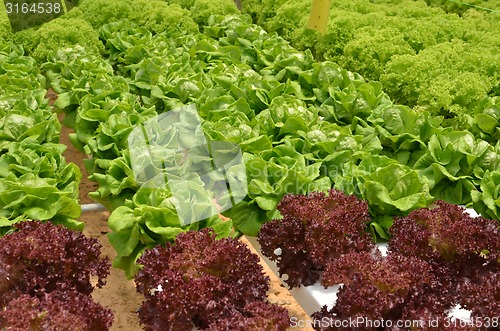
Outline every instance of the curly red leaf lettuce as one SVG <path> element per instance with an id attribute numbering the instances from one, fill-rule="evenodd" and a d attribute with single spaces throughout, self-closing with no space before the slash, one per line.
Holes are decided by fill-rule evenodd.
<path id="1" fill-rule="evenodd" d="M 114 317 L 110 309 L 103 308 L 101 305 L 93 301 L 92 297 L 75 291 L 54 291 L 40 298 L 24 294 L 13 300 L 2 310 L 0 310 L 0 330 L 5 328 L 12 331 L 31 330 L 95 331 L 102 331 L 109 330 L 113 322 Z"/>
<path id="2" fill-rule="evenodd" d="M 330 190 L 328 194 L 320 192 L 314 192 L 307 195 L 285 195 L 277 207 L 283 218 L 274 220 L 263 225 L 259 233 L 258 239 L 263 254 L 273 261 L 277 262 L 280 275 L 286 274 L 288 278 L 284 281 L 291 287 L 314 284 L 319 278 L 318 271 L 324 269 L 329 261 L 349 252 L 362 252 L 373 251 L 375 244 L 366 230 L 367 223 L 370 219 L 367 203 L 352 195 L 347 196 L 343 192 L 336 190 Z"/>
<path id="3" fill-rule="evenodd" d="M 91 282 L 90 276 L 97 276 L 97 286 L 102 287 L 105 283 L 105 279 L 109 273 L 110 263 L 107 259 L 101 259 L 100 244 L 96 239 L 86 237 L 81 233 L 48 223 L 36 221 L 29 222 L 22 222 L 15 225 L 16 231 L 0 238 L 0 278 L 0 305 L 6 304 L 10 299 L 17 297 L 19 293 L 34 295 L 39 292 L 49 293 L 55 290 L 75 290 L 84 294 L 90 294 L 94 288 Z"/>
<path id="4" fill-rule="evenodd" d="M 138 261 L 142 266 L 135 279 L 138 292 L 143 294 L 146 298 L 139 311 L 139 320 L 146 330 L 192 330 L 194 326 L 200 329 L 219 327 L 223 329 L 233 321 L 242 325 L 269 326 L 271 330 L 286 330 L 289 324 L 286 310 L 280 307 L 264 304 L 269 286 L 267 277 L 258 263 L 259 259 L 242 243 L 236 240 L 226 238 L 217 240 L 214 231 L 207 228 L 200 231 L 189 231 L 178 235 L 174 244 L 168 243 L 164 246 L 158 246 L 145 252 Z"/>

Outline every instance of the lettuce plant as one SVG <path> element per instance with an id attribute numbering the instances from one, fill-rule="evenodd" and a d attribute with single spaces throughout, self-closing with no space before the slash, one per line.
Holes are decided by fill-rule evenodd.
<path id="1" fill-rule="evenodd" d="M 445 200 L 451 203 L 462 204 L 467 204 L 471 202 L 470 191 L 474 189 L 474 182 L 486 171 L 497 169 L 500 164 L 500 155 L 498 146 L 494 147 L 482 139 L 476 139 L 470 132 L 464 131 L 449 131 L 431 136 L 424 151 L 426 152 L 414 162 L 413 167 L 422 177 L 428 178 L 429 182 L 430 193 L 437 199 Z"/>
<path id="2" fill-rule="evenodd" d="M 402 320 L 413 321 L 415 328 L 425 328 L 432 321 L 442 326 L 451 321 L 447 312 L 457 304 L 470 311 L 473 319 L 480 320 L 494 318 L 499 310 L 500 289 L 498 282 L 500 271 L 500 232 L 497 222 L 480 217 L 471 217 L 462 207 L 438 201 L 434 206 L 413 211 L 406 217 L 397 217 L 390 230 L 392 235 L 388 248 L 388 254 L 385 258 L 379 252 L 354 252 L 348 253 L 333 261 L 325 269 L 322 281 L 323 286 L 343 284 L 338 293 L 335 305 L 329 310 L 325 307 L 312 317 L 318 320 L 327 318 L 337 321 L 352 319 L 361 319 L 393 321 Z M 468 329 L 473 329 L 474 323 Z"/>
<path id="3" fill-rule="evenodd" d="M 77 166 L 73 164 L 67 164 L 62 154 L 66 147 L 59 144 L 46 143 L 41 145 L 34 139 L 25 139 L 20 143 L 10 142 L 8 152 L 0 156 L 0 205 L 2 209 L 0 213 L 0 232 L 9 231 L 10 225 L 25 219 L 50 220 L 54 223 L 60 223 L 70 227 L 81 228 L 84 224 L 74 220 L 80 216 L 81 210 L 77 202 L 78 192 L 78 185 L 81 175 Z"/>
<path id="4" fill-rule="evenodd" d="M 264 224 L 259 232 L 258 239 L 263 254 L 273 261 L 276 261 L 279 269 L 280 276 L 286 274 L 288 278 L 284 281 L 291 287 L 297 287 L 301 285 L 313 285 L 319 278 L 318 271 L 324 269 L 330 261 L 352 251 L 361 252 L 371 251 L 375 244 L 366 230 L 367 223 L 370 219 L 367 203 L 352 195 L 348 196 L 338 190 L 330 190 L 328 194 L 316 192 L 305 195 L 287 195 L 278 203 L 278 210 L 283 217 Z"/>
<path id="5" fill-rule="evenodd" d="M 12 36 L 12 30 L 10 24 L 9 18 L 3 2 L 4 1 L 0 2 L 0 36 L 2 36 L 0 39 L 0 44 L 4 41 L 8 41 Z"/>
<path id="6" fill-rule="evenodd" d="M 366 318 L 372 320 L 390 320 L 394 321 L 401 319 L 427 322 L 432 319 L 440 319 L 444 322 L 446 303 L 448 298 L 444 292 L 442 296 L 435 295 L 430 291 L 437 282 L 435 277 L 430 271 L 430 265 L 426 262 L 414 257 L 407 257 L 394 253 L 385 258 L 378 252 L 355 252 L 346 254 L 331 262 L 326 268 L 321 282 L 325 287 L 337 284 L 343 284 L 337 294 L 337 300 L 333 308 L 328 311 L 325 306 L 321 311 L 314 314 L 313 318 L 320 320 L 326 317 L 340 321 L 348 319 Z"/>
<path id="7" fill-rule="evenodd" d="M 85 48 L 87 52 L 98 55 L 103 51 L 103 46 L 98 37 L 98 34 L 89 23 L 82 19 L 77 17 L 69 17 L 63 16 L 44 24 L 38 29 L 31 29 L 22 31 L 16 34 L 15 38 L 17 43 L 22 44 L 30 55 L 40 63 L 44 62 L 50 57 L 53 52 L 63 48 L 79 45 Z"/>
<path id="8" fill-rule="evenodd" d="M 214 231 L 207 229 L 199 231 L 189 231 L 178 235 L 174 244 L 168 243 L 164 246 L 158 246 L 145 252 L 138 261 L 143 266 L 135 277 L 137 291 L 146 297 L 139 311 L 139 317 L 146 330 L 192 330 L 194 326 L 200 329 L 221 330 L 238 330 L 253 329 L 285 330 L 290 323 L 285 308 L 266 303 L 266 293 L 269 287 L 268 280 L 259 264 L 257 255 L 252 254 L 244 244 L 234 239 L 225 238 L 217 240 Z"/>
<path id="9" fill-rule="evenodd" d="M 171 190 L 167 186 L 152 188 L 146 185 L 140 188 L 130 201 L 127 201 L 125 205 L 116 208 L 110 216 L 108 222 L 111 231 L 108 235 L 111 244 L 117 252 L 117 256 L 113 262 L 114 266 L 123 269 L 127 277 L 132 278 L 138 271 L 137 260 L 145 250 L 167 242 L 172 242 L 181 233 L 191 230 L 195 231 L 205 228 L 212 228 L 218 237 L 228 237 L 234 234 L 231 220 L 223 221 L 217 214 L 202 221 L 188 224 L 182 224 L 173 203 Z"/>
<path id="10" fill-rule="evenodd" d="M 480 8 L 468 11 L 462 17 L 446 14 L 443 10 L 429 6 L 423 1 L 414 1 L 401 7 L 397 1 L 368 1 L 361 0 L 341 1 L 335 0 L 331 2 L 327 32 L 322 36 L 306 27 L 307 14 L 310 10 L 310 1 L 303 0 L 289 1 L 276 0 L 268 1 L 250 0 L 248 4 L 243 4 L 243 12 L 251 15 L 254 21 L 270 32 L 276 32 L 300 50 L 311 50 L 318 60 L 330 60 L 351 71 L 360 73 L 367 79 L 382 82 L 386 92 L 399 103 L 449 117 L 461 117 L 461 113 L 469 113 L 484 98 L 498 94 L 498 67 L 495 56 L 498 51 L 498 14 L 490 11 L 499 7 L 490 1 L 469 1 L 471 7 L 478 3 Z M 457 2 L 427 0 L 428 3 L 445 2 L 457 7 Z"/>
<path id="11" fill-rule="evenodd" d="M 494 170 L 492 171 L 486 171 L 483 177 L 480 182 L 479 188 L 474 189 L 471 193 L 472 202 L 474 207 L 480 214 L 493 219 L 500 219 L 500 193 L 499 189 L 500 185 L 500 170 Z"/>
<path id="12" fill-rule="evenodd" d="M 258 237 L 262 253 L 277 263 L 280 274 L 290 287 L 313 284 L 319 280 L 321 270 L 321 284 L 326 287 L 340 284 L 335 304 L 329 310 L 326 306 L 312 315 L 318 330 L 336 330 L 335 326 L 355 319 L 358 324 L 352 329 L 377 330 L 358 321 L 383 321 L 395 325 L 398 320 L 413 321 L 413 325 L 408 327 L 419 329 L 432 322 L 441 325 L 451 322 L 448 312 L 458 304 L 471 312 L 471 316 L 479 320 L 494 317 L 499 308 L 500 288 L 498 282 L 500 271 L 500 229 L 497 222 L 480 217 L 471 217 L 462 207 L 439 201 L 429 207 L 415 210 L 404 216 L 395 217 L 390 231 L 391 235 L 386 256 L 376 249 L 365 231 L 369 216 L 366 202 L 332 189 L 329 194 L 287 195 L 277 206 L 284 219 L 274 220 L 263 225 Z"/>
<path id="13" fill-rule="evenodd" d="M 109 272 L 110 262 L 105 258 L 100 257 L 100 245 L 96 239 L 87 238 L 83 234 L 47 222 L 27 221 L 15 225 L 15 231 L 0 238 L 0 303 L 0 328 L 15 329 L 35 329 L 96 330 L 108 330 L 112 324 L 113 316 L 110 310 L 93 301 L 91 294 L 94 289 L 91 276 L 96 277 L 98 287 L 102 287 Z"/>
<path id="14" fill-rule="evenodd" d="M 450 263 L 459 268 L 470 268 L 470 263 L 477 259 L 486 265 L 496 265 L 500 257 L 500 247 L 498 222 L 481 217 L 471 217 L 462 207 L 441 201 L 437 201 L 433 206 L 413 211 L 406 217 L 396 218 L 391 230 L 392 238 L 389 244 L 389 250 L 407 256 L 413 256 L 428 261 L 437 261 Z"/>
<path id="15" fill-rule="evenodd" d="M 110 309 L 105 309 L 99 304 L 93 301 L 92 297 L 75 291 L 53 291 L 40 298 L 36 296 L 31 296 L 28 294 L 24 294 L 12 300 L 0 313 L 0 328 L 11 330 L 56 330 L 79 331 L 104 331 L 109 330 L 113 322 L 113 315 Z"/>
<path id="16" fill-rule="evenodd" d="M 376 222 L 372 222 L 370 230 L 385 239 L 389 238 L 387 230 L 392 224 L 391 215 L 400 215 L 414 209 L 425 207 L 434 200 L 429 191 L 428 180 L 409 167 L 383 155 L 368 155 L 357 164 L 349 163 L 344 165 L 339 173 L 332 179 L 335 183 L 334 187 L 349 194 L 354 194 L 366 200 L 373 215 L 378 218 Z"/>

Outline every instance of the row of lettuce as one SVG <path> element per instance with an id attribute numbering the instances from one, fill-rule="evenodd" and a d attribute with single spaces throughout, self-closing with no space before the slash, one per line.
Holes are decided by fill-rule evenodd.
<path id="1" fill-rule="evenodd" d="M 109 223 L 111 230 L 110 239 L 118 254 L 115 265 L 126 270 L 130 277 L 136 272 L 135 260 L 146 249 L 160 242 L 171 241 L 182 231 L 212 226 L 220 236 L 232 235 L 231 226 L 242 232 L 255 235 L 264 221 L 278 217 L 276 205 L 285 194 L 327 190 L 333 186 L 349 194 L 354 193 L 368 201 L 374 220 L 371 224 L 371 231 L 385 238 L 392 221 L 391 216 L 429 205 L 435 199 L 474 206 L 484 215 L 497 218 L 496 189 L 500 159 L 496 133 L 477 124 L 469 132 L 442 125 L 444 118 L 396 104 L 383 92 L 381 83 L 369 82 L 329 61 L 316 62 L 309 51 L 299 52 L 276 34 L 268 34 L 246 16 L 220 16 L 193 20 L 189 11 L 159 1 L 159 11 L 177 10 L 177 21 L 182 21 L 183 26 L 177 27 L 166 19 L 155 21 L 156 26 L 147 26 L 139 19 L 130 19 L 104 25 L 94 22 L 104 49 L 104 57 L 84 47 L 61 48 L 41 66 L 50 84 L 59 95 L 56 106 L 66 111 L 66 123 L 77 130 L 71 138 L 74 145 L 93 157 L 86 162 L 92 179 L 99 183 L 99 189 L 90 195 L 113 210 Z M 224 213 L 234 222 L 223 221 L 217 216 L 185 226 L 180 223 L 171 199 L 172 193 L 167 186 L 153 188 L 134 174 L 126 138 L 135 126 L 160 114 L 192 103 L 196 105 L 203 122 L 204 133 L 210 140 L 226 140 L 241 147 L 248 177 L 248 197 L 236 207 Z M 485 101 L 481 115 L 496 116 L 498 110 L 495 97 Z M 91 1 L 83 1 L 81 7 L 82 17 L 92 19 Z M 100 10 L 105 13 L 109 10 L 105 5 Z M 201 214 L 205 211 L 201 205 L 197 212 Z M 199 23 L 204 33 L 197 32 Z"/>
<path id="2" fill-rule="evenodd" d="M 114 318 L 111 310 L 103 307 L 92 298 L 91 294 L 95 286 L 102 287 L 109 272 L 110 264 L 107 258 L 100 259 L 100 245 L 96 239 L 90 239 L 75 230 L 83 230 L 83 223 L 77 220 L 81 213 L 78 196 L 81 171 L 76 165 L 66 162 L 62 154 L 67 147 L 59 143 L 61 125 L 47 98 L 46 81 L 39 69 L 39 65 L 32 57 L 24 56 L 23 48 L 0 40 L 0 247 L 0 329 L 37 330 L 43 329 L 88 330 L 109 330 Z M 91 284 L 91 276 L 95 276 L 97 285 Z M 29 220 L 43 220 L 35 222 Z"/>
<path id="3" fill-rule="evenodd" d="M 427 111 L 394 104 L 378 82 L 366 82 L 362 76 L 348 71 L 329 61 L 317 62 L 310 51 L 299 52 L 276 34 L 268 34 L 246 16 L 238 15 L 232 1 L 220 1 L 219 7 L 206 0 L 179 3 L 192 11 L 158 0 L 152 5 L 141 0 L 108 3 L 98 0 L 83 0 L 78 8 L 34 31 L 21 32 L 12 38 L 23 43 L 28 52 L 39 61 L 47 82 L 59 95 L 56 106 L 66 112 L 65 124 L 76 129 L 71 138 L 74 145 L 91 156 L 86 165 L 100 189 L 90 195 L 114 211 L 109 220 L 110 240 L 119 255 L 113 265 L 124 269 L 130 277 L 137 271 L 136 260 L 146 248 L 174 239 L 177 234 L 186 230 L 213 227 L 219 236 L 233 235 L 232 227 L 243 233 L 255 235 L 264 221 L 280 216 L 275 207 L 285 194 L 327 190 L 333 187 L 368 200 L 373 218 L 370 228 L 374 234 L 387 238 L 393 215 L 404 214 L 440 198 L 453 203 L 473 205 L 483 215 L 498 219 L 498 195 L 500 152 L 496 122 L 500 116 L 497 98 L 484 98 L 471 117 L 469 130 L 461 130 L 445 125 L 444 119 Z M 224 213 L 232 222 L 216 216 L 185 226 L 180 222 L 172 201 L 172 193 L 167 186 L 153 187 L 134 173 L 126 138 L 134 127 L 161 114 L 194 103 L 203 119 L 203 131 L 210 140 L 224 140 L 238 145 L 242 149 L 248 177 L 248 197 L 236 207 Z M 210 18 L 210 13 L 226 14 Z M 194 211 L 203 214 L 204 207 Z M 172 132 L 165 132 L 165 140 Z"/>
<path id="4" fill-rule="evenodd" d="M 467 129 L 478 121 L 472 118 L 476 112 L 484 112 L 485 99 L 499 94 L 500 70 L 496 55 L 500 52 L 498 40 L 500 33 L 498 25 L 499 11 L 495 2 L 478 0 L 466 2 L 472 6 L 457 2 L 434 0 L 407 1 L 403 7 L 399 1 L 390 0 L 372 1 L 355 0 L 347 1 L 332 1 L 327 33 L 322 35 L 306 27 L 311 5 L 311 1 L 299 0 L 288 1 L 282 0 L 268 1 L 248 0 L 243 4 L 243 12 L 252 15 L 253 21 L 269 32 L 276 32 L 300 50 L 311 50 L 317 60 L 331 60 L 347 70 L 359 73 L 365 78 L 380 81 L 391 98 L 398 103 L 430 111 L 434 115 L 442 115 L 457 128 Z M 148 1 L 134 0 L 84 0 L 62 20 L 56 20 L 45 25 L 35 34 L 27 31 L 11 35 L 5 11 L 0 11 L 0 30 L 1 34 L 20 41 L 33 57 L 43 61 L 54 48 L 63 45 L 72 45 L 77 41 L 96 54 L 104 51 L 95 30 L 107 22 L 123 19 L 131 20 L 155 32 L 164 31 L 171 24 L 177 24 L 187 31 L 193 32 L 206 25 L 209 15 L 215 13 L 234 13 L 238 10 L 230 0 L 157 0 L 152 7 Z M 192 20 L 180 20 L 188 14 Z"/>
<path id="5" fill-rule="evenodd" d="M 445 115 L 457 127 L 466 128 L 470 125 L 468 115 L 473 115 L 477 107 L 481 107 L 484 98 L 500 94 L 500 68 L 497 55 L 500 51 L 499 34 L 500 9 L 495 1 L 464 1 L 475 7 L 461 5 L 463 11 L 460 16 L 455 13 L 446 13 L 441 6 L 434 6 L 441 1 L 406 1 L 403 6 L 400 1 L 389 0 L 371 1 L 358 0 L 342 1 L 332 0 L 326 34 L 321 34 L 307 28 L 308 14 L 311 9 L 311 0 L 278 0 L 272 1 L 248 0 L 243 2 L 243 12 L 251 15 L 255 22 L 270 32 L 275 32 L 291 42 L 293 46 L 301 50 L 310 49 L 318 60 L 330 60 L 351 71 L 359 73 L 368 79 L 379 81 L 383 84 L 384 90 L 396 102 L 410 106 L 429 110 L 434 115 Z M 457 2 L 442 1 L 447 7 L 460 6 Z"/>
<path id="6" fill-rule="evenodd" d="M 391 238 L 384 253 L 376 249 L 375 245 L 365 230 L 365 224 L 370 217 L 367 203 L 354 196 L 347 196 L 342 191 L 331 190 L 328 195 L 322 192 L 308 195 L 286 195 L 277 206 L 284 218 L 267 222 L 259 232 L 258 239 L 262 253 L 276 264 L 280 275 L 287 275 L 285 282 L 291 287 L 306 286 L 320 282 L 325 288 L 337 286 L 336 296 L 312 316 L 315 321 L 313 327 L 317 330 L 338 330 L 340 325 L 347 325 L 354 319 L 358 319 L 359 323 L 355 329 L 372 330 L 388 329 L 404 319 L 404 330 L 426 330 L 428 325 L 460 325 L 456 330 L 498 329 L 498 317 L 488 325 L 472 322 L 486 320 L 500 311 L 500 239 L 500 228 L 497 221 L 469 215 L 463 207 L 438 201 L 429 208 L 416 209 L 404 217 L 396 217 L 390 230 Z M 389 327 L 381 328 L 369 322 L 373 320 L 383 320 Z"/>
<path id="7" fill-rule="evenodd" d="M 0 234 L 7 232 L 13 224 L 26 219 L 52 220 L 54 223 L 63 224 L 68 227 L 82 229 L 83 223 L 76 221 L 81 211 L 78 202 L 78 189 L 81 176 L 80 169 L 73 164 L 67 164 L 62 154 L 67 147 L 58 143 L 61 126 L 46 97 L 45 78 L 41 75 L 36 62 L 32 57 L 23 56 L 23 48 L 0 41 Z"/>

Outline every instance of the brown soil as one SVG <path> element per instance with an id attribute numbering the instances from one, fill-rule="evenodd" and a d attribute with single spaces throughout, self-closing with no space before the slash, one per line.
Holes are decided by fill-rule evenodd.
<path id="1" fill-rule="evenodd" d="M 107 283 L 103 288 L 94 290 L 93 297 L 104 306 L 112 309 L 115 316 L 115 320 L 111 330 L 124 330 L 137 331 L 141 329 L 137 316 L 136 311 L 142 302 L 142 296 L 137 293 L 132 280 L 127 280 L 123 272 L 115 268 L 111 268 L 111 272 L 107 279 Z M 281 282 L 263 261 L 260 262 L 270 279 L 269 301 L 287 308 L 291 317 L 293 316 L 302 321 L 311 320 L 308 316 Z M 85 222 L 85 228 L 84 233 L 88 236 L 98 239 L 102 246 L 102 254 L 113 260 L 115 253 L 108 240 L 106 234 L 110 231 L 107 225 L 107 219 L 110 213 L 106 211 L 104 212 L 96 212 L 86 213 L 82 215 L 81 220 Z M 61 143 L 69 146 L 64 155 L 68 162 L 72 162 L 79 166 L 82 171 L 83 178 L 80 187 L 80 204 L 94 203 L 88 196 L 88 193 L 95 190 L 98 186 L 86 178 L 88 175 L 83 164 L 83 160 L 86 156 L 74 148 L 68 138 L 68 134 L 73 130 L 63 127 L 61 135 Z M 290 328 L 290 330 L 313 330 L 309 329 Z M 252 250 L 254 248 L 249 245 Z"/>

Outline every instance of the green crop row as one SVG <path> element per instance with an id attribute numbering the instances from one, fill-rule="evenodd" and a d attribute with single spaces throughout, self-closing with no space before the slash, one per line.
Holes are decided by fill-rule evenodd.
<path id="1" fill-rule="evenodd" d="M 26 219 L 47 220 L 74 228 L 82 229 L 83 224 L 74 220 L 80 216 L 80 208 L 78 204 L 78 187 L 81 176 L 80 171 L 74 164 L 67 164 L 62 154 L 66 147 L 58 143 L 61 126 L 46 97 L 45 78 L 40 74 L 37 64 L 33 58 L 24 56 L 22 48 L 0 40 L 0 234 L 6 233 L 13 224 Z"/>
<path id="2" fill-rule="evenodd" d="M 276 32 L 301 50 L 310 49 L 318 60 L 330 60 L 351 71 L 361 73 L 365 78 L 382 82 L 386 92 L 398 103 L 429 110 L 433 114 L 453 118 L 456 126 L 464 128 L 463 114 L 471 114 L 484 98 L 498 96 L 500 83 L 500 65 L 498 60 L 500 27 L 499 23 L 500 13 L 477 9 L 470 9 L 461 16 L 445 13 L 442 9 L 428 6 L 425 1 L 395 1 L 391 0 L 367 1 L 362 0 L 332 1 L 327 30 L 324 36 L 306 27 L 312 2 L 307 0 L 276 1 L 246 0 L 244 4 L 244 12 L 250 14 L 254 20 L 269 32 Z"/>

